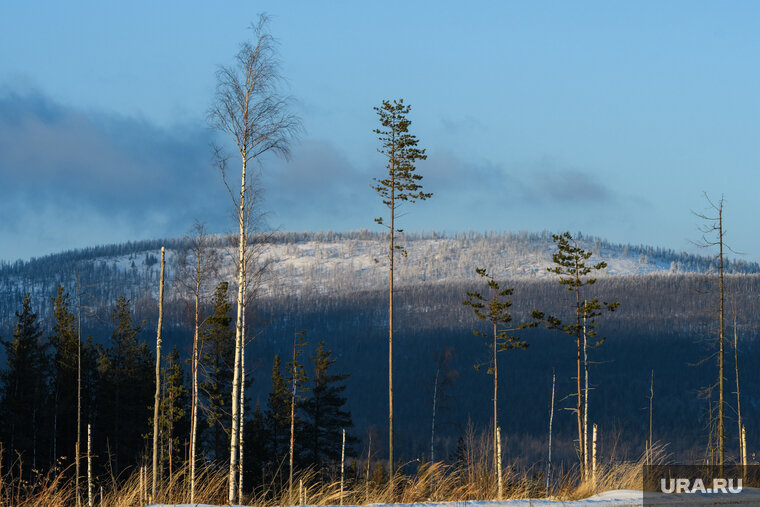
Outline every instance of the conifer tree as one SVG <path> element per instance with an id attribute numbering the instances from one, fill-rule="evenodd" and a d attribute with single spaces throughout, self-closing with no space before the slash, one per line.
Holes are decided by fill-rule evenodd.
<path id="1" fill-rule="evenodd" d="M 303 411 L 305 418 L 305 444 L 306 462 L 321 469 L 327 464 L 336 462 L 340 459 L 341 443 L 339 436 L 341 429 L 353 427 L 351 413 L 344 407 L 347 401 L 343 394 L 346 388 L 345 381 L 349 378 L 349 374 L 338 374 L 330 371 L 336 361 L 331 352 L 325 348 L 325 344 L 323 340 L 311 357 L 314 367 L 310 389 L 310 394 L 303 404 Z M 354 437 L 347 433 L 347 455 L 354 456 L 352 446 L 358 440 Z"/>
<path id="2" fill-rule="evenodd" d="M 290 394 L 287 383 L 281 372 L 281 361 L 279 355 L 274 355 L 271 384 L 271 390 L 268 397 L 266 415 L 266 423 L 269 434 L 270 455 L 274 462 L 274 468 L 279 469 L 287 453 L 289 433 L 290 411 Z"/>
<path id="3" fill-rule="evenodd" d="M 409 132 L 410 121 L 407 117 L 411 107 L 404 104 L 403 99 L 391 101 L 384 100 L 381 106 L 374 108 L 379 117 L 381 127 L 373 131 L 379 136 L 381 147 L 378 151 L 387 158 L 386 168 L 388 172 L 387 177 L 373 180 L 377 183 L 371 187 L 380 195 L 382 202 L 389 210 L 388 224 L 383 217 L 376 218 L 375 222 L 389 229 L 389 358 L 388 381 L 389 409 L 389 462 L 391 483 L 393 479 L 394 447 L 393 418 L 393 325 L 394 255 L 397 249 L 405 256 L 406 252 L 401 245 L 396 245 L 396 233 L 402 233 L 403 229 L 398 229 L 396 223 L 396 212 L 403 204 L 428 199 L 432 194 L 423 192 L 420 182 L 423 177 L 415 172 L 417 161 L 426 159 L 425 150 L 418 147 L 419 140 Z"/>
<path id="4" fill-rule="evenodd" d="M 56 459 L 62 455 L 69 456 L 71 452 L 75 450 L 77 438 L 76 432 L 77 412 L 78 346 L 77 323 L 75 315 L 71 311 L 71 303 L 69 294 L 64 292 L 63 287 L 59 284 L 56 297 L 52 299 L 54 323 L 52 333 L 49 338 L 53 356 L 52 369 L 52 387 L 53 433 L 52 460 Z"/>
<path id="5" fill-rule="evenodd" d="M 494 471 L 498 471 L 498 439 L 497 434 L 499 426 L 497 417 L 498 397 L 498 351 L 527 348 L 527 343 L 511 333 L 519 329 L 534 325 L 512 326 L 513 319 L 509 311 L 513 302 L 509 298 L 513 293 L 513 288 L 502 288 L 494 278 L 483 268 L 477 268 L 475 273 L 486 279 L 490 294 L 490 298 L 485 298 L 477 291 L 467 292 L 467 298 L 462 304 L 471 307 L 478 318 L 489 322 L 491 326 L 492 354 L 491 365 L 488 371 L 493 377 L 493 451 Z M 473 330 L 473 335 L 489 338 L 488 334 Z"/>
<path id="6" fill-rule="evenodd" d="M 164 367 L 162 375 L 164 383 L 159 434 L 162 438 L 162 445 L 164 460 L 161 467 L 168 467 L 170 481 L 173 476 L 173 472 L 182 458 L 183 452 L 181 435 L 187 435 L 186 428 L 189 422 L 187 415 L 188 397 L 188 391 L 185 385 L 185 376 L 180 357 L 179 351 L 176 345 L 164 359 Z"/>
<path id="7" fill-rule="evenodd" d="M 200 387 L 201 392 L 205 395 L 206 401 L 205 411 L 209 429 L 211 430 L 210 443 L 215 459 L 220 460 L 224 459 L 229 442 L 228 437 L 230 429 L 228 394 L 232 386 L 233 368 L 235 348 L 234 337 L 234 331 L 232 327 L 231 304 L 228 298 L 228 282 L 221 282 L 217 286 L 212 297 L 212 313 L 205 321 L 202 327 L 203 347 L 203 362 L 205 373 L 205 378 Z"/>
<path id="8" fill-rule="evenodd" d="M 553 233 L 552 237 L 557 249 L 552 258 L 555 265 L 547 268 L 548 272 L 558 275 L 560 284 L 567 287 L 574 297 L 572 305 L 575 320 L 564 322 L 556 316 L 546 315 L 542 312 L 533 311 L 533 317 L 546 322 L 547 328 L 563 332 L 575 338 L 577 351 L 576 358 L 576 406 L 574 410 L 577 416 L 578 436 L 578 456 L 581 464 L 582 476 L 586 477 L 586 467 L 587 460 L 584 434 L 586 433 L 582 409 L 583 393 L 581 382 L 582 347 L 583 338 L 596 336 L 597 319 L 605 312 L 612 312 L 619 306 L 619 302 L 602 302 L 597 298 L 587 298 L 584 287 L 593 285 L 597 279 L 590 275 L 607 267 L 606 262 L 602 261 L 592 264 L 585 264 L 591 257 L 593 252 L 582 249 L 568 231 L 558 235 Z"/>
<path id="9" fill-rule="evenodd" d="M 305 338 L 306 330 L 294 333 L 293 347 L 292 352 L 292 358 L 287 365 L 287 379 L 291 395 L 290 404 L 290 418 L 289 467 L 289 475 L 288 486 L 291 495 L 294 466 L 296 429 L 296 425 L 301 426 L 300 418 L 297 418 L 296 408 L 301 406 L 304 398 L 302 393 L 307 390 L 305 385 L 308 379 L 304 369 L 298 358 L 303 351 L 303 347 L 307 345 Z"/>
<path id="10" fill-rule="evenodd" d="M 17 322 L 11 341 L 1 341 L 5 349 L 8 369 L 0 372 L 0 384 L 2 388 L 2 398 L 0 402 L 0 413 L 5 424 L 0 425 L 0 431 L 8 453 L 7 458 L 21 455 L 23 460 L 34 468 L 38 467 L 37 459 L 41 449 L 41 437 L 48 433 L 42 430 L 41 423 L 47 391 L 47 349 L 41 341 L 42 334 L 36 313 L 32 312 L 30 295 L 27 291 L 23 301 L 21 313 L 16 312 Z"/>
<path id="11" fill-rule="evenodd" d="M 135 462 L 147 443 L 147 437 L 150 433 L 151 412 L 154 384 L 153 360 L 150 348 L 136 339 L 141 327 L 133 322 L 129 300 L 120 295 L 110 316 L 114 326 L 109 347 L 101 353 L 99 368 L 100 374 L 98 404 L 98 412 L 99 420 L 95 427 L 100 428 L 101 440 L 99 447 L 105 449 L 107 438 L 111 452 L 112 468 L 116 474 L 120 473 L 122 467 Z"/>

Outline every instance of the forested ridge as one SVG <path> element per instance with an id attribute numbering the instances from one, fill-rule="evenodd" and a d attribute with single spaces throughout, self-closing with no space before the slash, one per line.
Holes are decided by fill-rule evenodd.
<path id="1" fill-rule="evenodd" d="M 153 349 L 157 304 L 154 248 L 160 241 L 83 251 L 3 267 L 5 323 L 0 335 L 5 341 L 4 407 L 16 423 L 3 435 L 4 451 L 24 449 L 26 462 L 44 468 L 73 446 L 71 420 L 72 336 L 76 310 L 76 286 L 71 286 L 72 275 L 80 274 L 83 298 L 83 417 L 93 425 L 99 475 L 118 472 L 141 458 L 150 434 Z M 671 272 L 600 277 L 593 289 L 600 299 L 620 301 L 620 308 L 602 321 L 598 332 L 607 340 L 589 353 L 592 364 L 591 418 L 600 428 L 600 447 L 625 458 L 637 458 L 643 451 L 648 428 L 647 404 L 652 370 L 655 378 L 654 433 L 680 459 L 696 459 L 707 451 L 709 430 L 708 401 L 697 394 L 713 377 L 714 361 L 708 359 L 714 346 L 717 280 L 708 258 L 694 257 L 689 265 L 702 267 L 702 272 L 684 273 Z M 305 329 L 307 341 L 300 359 L 309 382 L 313 382 L 319 356 L 327 354 L 341 391 L 335 395 L 351 419 L 349 454 L 363 456 L 372 434 L 373 458 L 383 459 L 384 376 L 387 324 L 384 289 L 303 285 L 293 295 L 262 293 L 247 309 L 251 340 L 246 350 L 248 443 L 246 463 L 248 480 L 271 471 L 273 457 L 285 457 L 287 378 L 294 333 Z M 439 385 L 439 428 L 435 440 L 436 454 L 446 460 L 455 460 L 458 443 L 470 424 L 479 431 L 488 428 L 489 376 L 472 367 L 488 360 L 484 340 L 471 333 L 482 326 L 462 303 L 465 293 L 481 283 L 474 277 L 470 280 L 434 280 L 401 284 L 396 295 L 399 352 L 395 366 L 401 389 L 398 393 L 397 443 L 402 461 L 428 454 L 434 377 L 442 371 L 446 382 Z M 499 412 L 507 456 L 526 465 L 544 459 L 551 375 L 557 372 L 559 404 L 570 407 L 573 343 L 569 337 L 538 328 L 520 332 L 530 347 L 502 355 L 500 388 L 504 402 Z M 215 283 L 216 295 L 204 302 L 203 432 L 200 440 L 204 456 L 213 462 L 226 447 L 224 430 L 229 387 L 231 311 L 227 283 Z M 164 322 L 166 359 L 162 427 L 170 427 L 162 444 L 162 461 L 181 462 L 187 451 L 188 402 L 187 363 L 193 332 L 186 296 L 171 280 Z M 760 278 L 753 263 L 736 263 L 726 282 L 726 294 L 736 297 L 742 363 L 750 365 L 760 358 L 755 338 L 758 327 Z M 535 307 L 566 317 L 569 293 L 550 278 L 518 277 L 499 280 L 514 288 L 512 314 L 516 321 L 526 321 Z M 555 423 L 556 454 L 573 462 L 573 424 L 568 412 L 559 409 Z M 299 426 L 300 466 L 325 460 L 307 444 L 310 391 L 304 391 Z M 747 370 L 742 375 L 746 421 L 758 417 L 757 382 Z M 35 388 L 32 400 L 9 397 L 12 370 L 23 365 L 21 373 Z M 40 348 L 27 350 L 26 361 L 9 355 L 15 333 L 33 338 Z M 684 255 L 628 246 L 628 255 L 650 254 L 651 263 L 690 259 Z M 328 234 L 274 236 L 285 245 L 332 240 Z M 338 236 L 337 240 L 378 239 L 378 235 L 363 232 Z M 27 288 L 37 296 L 13 303 Z M 479 241 L 488 236 L 462 236 L 457 242 Z M 734 424 L 727 425 L 727 439 L 736 439 Z M 411 242 L 434 238 L 432 234 L 409 238 Z M 41 285 L 37 267 L 51 283 Z M 614 248 L 601 242 L 600 251 Z M 127 256 L 128 265 L 114 259 Z"/>

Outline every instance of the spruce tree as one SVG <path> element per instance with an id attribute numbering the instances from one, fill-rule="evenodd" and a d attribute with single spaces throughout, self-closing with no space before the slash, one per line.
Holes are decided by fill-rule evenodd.
<path id="1" fill-rule="evenodd" d="M 61 456 L 73 456 L 77 439 L 76 431 L 77 413 L 77 379 L 78 345 L 77 322 L 76 317 L 71 310 L 71 303 L 69 294 L 64 292 L 63 287 L 59 284 L 56 297 L 52 299 L 54 323 L 52 333 L 49 338 L 53 356 L 52 369 L 52 430 L 53 434 L 52 459 L 57 459 Z"/>
<path id="2" fill-rule="evenodd" d="M 305 422 L 305 451 L 307 463 L 321 469 L 326 465 L 336 463 L 340 460 L 341 446 L 341 429 L 353 427 L 351 415 L 345 406 L 347 401 L 343 394 L 346 388 L 345 382 L 350 375 L 333 373 L 331 369 L 336 361 L 331 352 L 325 348 L 325 344 L 323 340 L 311 357 L 314 367 L 309 396 L 303 404 L 303 410 Z M 347 456 L 354 456 L 352 445 L 358 440 L 347 433 Z"/>
<path id="3" fill-rule="evenodd" d="M 210 432 L 207 439 L 215 460 L 226 459 L 229 442 L 230 421 L 228 395 L 232 388 L 235 345 L 234 340 L 234 331 L 232 327 L 231 304 L 228 298 L 228 282 L 221 282 L 217 286 L 212 297 L 212 313 L 203 324 L 201 334 L 204 345 L 202 355 L 205 374 L 200 389 L 205 398 L 205 406 L 206 418 Z"/>
<path id="4" fill-rule="evenodd" d="M 379 117 L 381 128 L 373 130 L 379 137 L 382 146 L 378 151 L 387 158 L 386 168 L 389 174 L 383 179 L 373 179 L 377 183 L 372 187 L 380 195 L 382 202 L 389 210 L 388 224 L 383 217 L 376 218 L 375 222 L 389 229 L 389 352 L 388 384 L 389 406 L 389 449 L 390 479 L 393 480 L 394 445 L 393 402 L 393 327 L 394 257 L 395 251 L 399 250 L 405 257 L 406 252 L 401 245 L 396 245 L 396 233 L 402 233 L 403 229 L 396 229 L 396 211 L 405 203 L 428 199 L 432 194 L 423 192 L 420 183 L 422 176 L 415 173 L 417 160 L 426 160 L 425 149 L 418 148 L 418 139 L 408 131 L 411 122 L 407 117 L 411 107 L 404 104 L 403 99 L 391 101 L 383 100 L 381 107 L 374 108 Z"/>
<path id="5" fill-rule="evenodd" d="M 290 419 L 290 405 L 291 395 L 286 381 L 281 372 L 281 361 L 279 355 L 274 355 L 271 383 L 272 387 L 267 400 L 266 424 L 269 435 L 270 456 L 274 461 L 274 468 L 279 469 L 288 452 L 289 427 Z"/>
<path id="6" fill-rule="evenodd" d="M 20 455 L 23 463 L 28 464 L 35 468 L 43 464 L 37 461 L 42 455 L 42 442 L 49 433 L 42 425 L 47 394 L 48 359 L 45 345 L 41 341 L 42 333 L 37 318 L 37 314 L 32 311 L 30 294 L 26 293 L 22 305 L 21 313 L 16 312 L 17 324 L 14 330 L 12 341 L 1 341 L 5 349 L 8 369 L 0 372 L 0 384 L 2 388 L 2 400 L 0 400 L 0 413 L 4 422 L 0 429 L 8 453 L 5 457 L 15 459 Z"/>
<path id="7" fill-rule="evenodd" d="M 113 330 L 109 347 L 101 353 L 99 368 L 100 376 L 98 402 L 99 421 L 95 426 L 100 429 L 101 441 L 100 448 L 105 449 L 107 439 L 114 473 L 119 474 L 122 468 L 135 462 L 145 447 L 150 430 L 154 384 L 152 354 L 150 348 L 136 339 L 141 327 L 133 322 L 129 300 L 120 295 L 111 314 Z"/>
<path id="8" fill-rule="evenodd" d="M 159 434 L 162 439 L 161 445 L 164 459 L 161 467 L 168 467 L 170 479 L 181 461 L 183 455 L 182 436 L 188 434 L 189 424 L 189 419 L 187 411 L 188 403 L 188 390 L 185 385 L 185 375 L 180 358 L 179 350 L 175 346 L 172 350 L 164 359 L 164 368 L 162 374 L 164 381 L 160 421 L 161 428 Z"/>

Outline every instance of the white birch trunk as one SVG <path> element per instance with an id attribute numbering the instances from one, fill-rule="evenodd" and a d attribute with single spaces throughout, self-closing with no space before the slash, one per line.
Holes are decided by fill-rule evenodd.
<path id="1" fill-rule="evenodd" d="M 497 449 L 497 482 L 498 486 L 497 495 L 497 500 L 501 501 L 503 497 L 502 467 L 501 436 L 500 431 L 500 427 L 497 427 L 496 431 Z"/>
<path id="2" fill-rule="evenodd" d="M 241 421 L 239 429 L 239 462 L 238 485 L 239 496 L 242 504 L 243 486 L 243 481 L 244 463 L 243 459 L 244 449 L 244 424 L 245 420 L 244 416 L 245 376 L 245 341 L 243 341 L 243 345 L 241 348 L 241 378 L 242 378 L 240 390 L 240 421 Z M 245 340 L 245 332 L 243 332 L 243 340 Z M 245 303 L 244 305 L 244 314 L 245 312 Z M 242 324 L 245 325 L 245 319 Z"/>
<path id="3" fill-rule="evenodd" d="M 92 464 L 91 431 L 91 426 L 88 422 L 87 439 L 88 437 L 87 446 L 87 464 L 88 486 L 88 507 L 93 507 L 93 489 L 92 476 Z"/>
<path id="4" fill-rule="evenodd" d="M 343 506 L 344 477 L 345 452 L 345 445 L 346 437 L 345 428 L 342 431 L 342 439 L 341 462 L 341 468 L 340 491 L 340 506 Z"/>
<path id="5" fill-rule="evenodd" d="M 152 468 L 152 483 L 151 496 L 155 501 L 156 495 L 158 471 L 158 444 L 159 422 L 160 389 L 161 387 L 160 375 L 161 355 L 163 307 L 164 293 L 165 255 L 165 247 L 161 246 L 161 253 L 160 276 L 159 301 L 159 306 L 157 332 L 156 349 L 156 359 L 155 380 L 156 384 L 154 402 L 153 439 Z"/>
<path id="6" fill-rule="evenodd" d="M 596 457 L 597 445 L 597 426 L 595 423 L 593 426 L 592 441 L 592 450 L 591 448 L 592 454 L 592 479 L 594 486 L 596 489 L 597 473 L 597 461 Z"/>
<path id="7" fill-rule="evenodd" d="M 198 268 L 196 275 L 195 297 L 194 332 L 191 364 L 192 374 L 191 413 L 190 446 L 190 504 L 195 503 L 196 454 L 197 429 L 198 407 L 198 365 L 199 313 L 200 283 L 200 264 L 201 262 L 200 251 L 198 251 L 196 260 Z"/>
<path id="8" fill-rule="evenodd" d="M 243 293 L 245 281 L 245 252 L 246 238 L 245 215 L 246 165 L 246 159 L 244 155 L 242 163 L 240 196 L 238 206 L 239 243 L 238 270 L 238 285 L 235 348 L 235 355 L 233 371 L 233 380 L 231 402 L 232 419 L 231 423 L 230 456 L 228 503 L 232 504 L 238 497 L 237 480 L 239 449 L 239 430 L 240 422 L 239 413 L 240 371 L 242 340 L 242 331 L 244 318 L 243 311 Z"/>
<path id="9" fill-rule="evenodd" d="M 553 372 L 552 383 L 552 392 L 550 409 L 549 430 L 548 453 L 547 475 L 546 480 L 546 492 L 548 497 L 549 491 L 551 478 L 552 468 L 552 440 L 553 418 L 554 409 L 555 393 L 555 381 L 556 377 Z"/>

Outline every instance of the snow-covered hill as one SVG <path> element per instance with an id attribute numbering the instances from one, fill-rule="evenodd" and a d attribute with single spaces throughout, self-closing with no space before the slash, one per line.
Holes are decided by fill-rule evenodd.
<path id="1" fill-rule="evenodd" d="M 74 294 L 76 270 L 80 273 L 83 283 L 98 301 L 111 301 L 121 294 L 133 299 L 157 294 L 160 245 L 167 245 L 167 268 L 170 281 L 175 277 L 178 258 L 188 245 L 186 240 L 171 239 L 134 242 L 77 250 L 30 260 L 0 264 L 0 309 L 8 318 L 18 307 L 23 294 L 30 291 L 38 307 L 45 306 L 59 282 Z M 388 241 L 385 234 L 363 230 L 350 232 L 280 232 L 258 238 L 259 262 L 269 266 L 261 288 L 262 296 L 326 294 L 383 288 L 387 286 Z M 552 254 L 556 249 L 550 233 L 432 233 L 407 234 L 400 241 L 408 255 L 396 255 L 395 277 L 397 286 L 475 280 L 475 268 L 484 267 L 498 278 L 544 278 L 552 276 L 546 269 L 552 262 Z M 612 244 L 602 239 L 577 235 L 579 245 L 593 253 L 592 261 L 604 260 L 609 265 L 603 276 L 707 272 L 716 269 L 714 257 L 698 256 L 655 247 Z M 229 238 L 213 237 L 214 248 L 220 255 L 220 279 L 234 280 L 235 250 Z M 733 260 L 726 265 L 729 272 L 759 273 L 760 264 Z M 181 297 L 176 285 L 168 294 L 169 299 Z"/>

